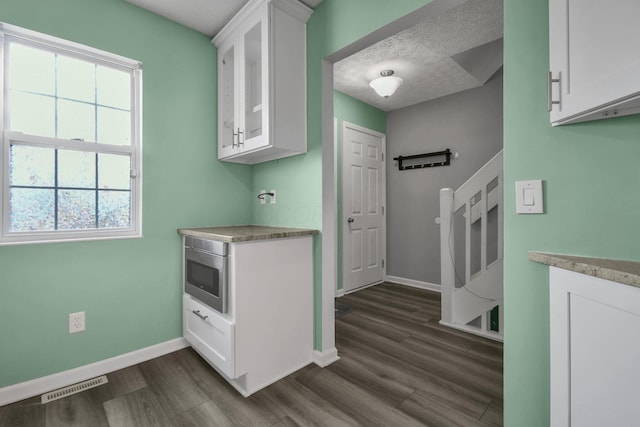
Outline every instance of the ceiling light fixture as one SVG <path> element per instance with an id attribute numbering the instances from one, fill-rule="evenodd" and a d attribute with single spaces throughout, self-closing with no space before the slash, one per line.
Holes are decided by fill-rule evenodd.
<path id="1" fill-rule="evenodd" d="M 403 81 L 403 79 L 395 76 L 393 76 L 394 72 L 393 70 L 384 70 L 380 72 L 381 76 L 371 81 L 369 84 L 376 92 L 380 96 L 386 98 L 394 94 L 397 89 Z"/>

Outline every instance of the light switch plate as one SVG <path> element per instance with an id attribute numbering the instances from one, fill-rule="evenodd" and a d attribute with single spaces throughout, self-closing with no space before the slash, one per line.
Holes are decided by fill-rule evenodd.
<path id="1" fill-rule="evenodd" d="M 521 214 L 539 214 L 544 213 L 542 184 L 542 180 L 531 180 L 527 181 L 516 181 L 516 213 Z"/>

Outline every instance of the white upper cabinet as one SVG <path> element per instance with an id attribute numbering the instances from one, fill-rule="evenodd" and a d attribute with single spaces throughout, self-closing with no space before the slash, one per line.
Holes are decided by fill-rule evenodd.
<path id="1" fill-rule="evenodd" d="M 218 49 L 218 158 L 226 161 L 253 164 L 303 153 L 307 151 L 306 134 L 306 23 L 313 11 L 296 0 L 251 0 L 223 29 L 212 41 Z"/>
<path id="2" fill-rule="evenodd" d="M 640 113 L 640 26 L 637 22 L 640 11 L 640 0 L 619 0 L 608 2 L 597 0 L 549 0 L 549 37 L 550 69 L 548 81 L 550 120 L 553 125 L 557 125 Z"/>

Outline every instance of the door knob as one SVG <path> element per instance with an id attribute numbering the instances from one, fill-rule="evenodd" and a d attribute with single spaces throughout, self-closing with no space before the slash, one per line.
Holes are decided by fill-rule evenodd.
<path id="1" fill-rule="evenodd" d="M 351 217 L 350 216 L 347 220 L 348 223 L 353 223 L 354 221 L 355 220 Z"/>

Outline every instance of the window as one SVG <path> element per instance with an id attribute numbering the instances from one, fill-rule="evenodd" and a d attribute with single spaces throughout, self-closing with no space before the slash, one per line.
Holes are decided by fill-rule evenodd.
<path id="1" fill-rule="evenodd" d="M 0 117 L 2 148 L 0 155 L 2 170 L 0 192 L 2 204 L 0 244 L 130 237 L 141 236 L 141 63 L 85 46 L 0 23 L 0 72 L 3 82 L 0 92 L 3 100 Z"/>

